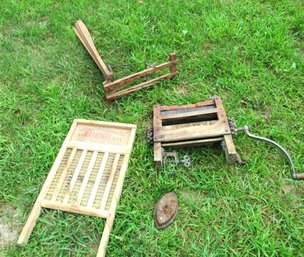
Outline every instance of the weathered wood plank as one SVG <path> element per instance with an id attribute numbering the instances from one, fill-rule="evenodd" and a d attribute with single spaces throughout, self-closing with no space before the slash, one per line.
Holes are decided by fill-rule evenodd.
<path id="1" fill-rule="evenodd" d="M 176 62 L 176 53 L 171 53 L 169 56 L 169 61 L 174 64 L 171 66 L 170 67 L 170 71 L 172 74 L 176 74 L 177 73 Z"/>
<path id="2" fill-rule="evenodd" d="M 103 218 L 108 218 L 110 212 L 102 210 L 93 208 L 90 208 L 83 206 L 69 204 L 65 204 L 63 203 L 50 201 L 44 200 L 41 204 L 42 207 L 46 208 L 60 210 L 75 213 L 87 215 L 100 217 Z"/>
<path id="3" fill-rule="evenodd" d="M 139 90 L 143 88 L 148 87 L 152 85 L 161 80 L 168 79 L 177 74 L 168 73 L 170 74 L 163 75 L 154 79 L 147 81 L 132 87 L 119 91 L 115 93 L 108 94 L 106 97 L 108 98 L 106 99 L 112 100 L 116 99 L 121 96 L 124 95 L 128 94 L 135 91 Z"/>
<path id="4" fill-rule="evenodd" d="M 105 209 L 108 199 L 113 182 L 117 168 L 120 156 L 119 154 L 116 154 L 114 159 L 112 167 L 108 180 L 105 190 L 103 194 L 103 197 L 100 205 L 100 209 L 103 210 Z"/>
<path id="5" fill-rule="evenodd" d="M 87 154 L 87 150 L 83 150 L 83 151 L 80 158 L 75 170 L 74 174 L 73 175 L 69 186 L 64 199 L 63 202 L 66 203 L 67 203 L 71 195 L 75 185 L 80 172 L 82 167 Z"/>
<path id="6" fill-rule="evenodd" d="M 231 164 L 236 163 L 237 159 L 237 154 L 235 146 L 233 142 L 233 139 L 231 135 L 226 135 L 225 134 L 224 139 L 222 146 L 225 153 L 226 158 L 228 163 Z"/>
<path id="7" fill-rule="evenodd" d="M 88 203 L 87 207 L 92 207 L 94 203 L 98 189 L 100 185 L 101 180 L 106 166 L 108 160 L 109 154 L 110 153 L 106 152 L 103 157 L 98 173 L 93 186 Z"/>
<path id="8" fill-rule="evenodd" d="M 106 251 L 106 247 L 108 243 L 110 234 L 114 221 L 116 210 L 121 194 L 126 171 L 128 164 L 129 154 L 126 154 L 124 157 L 121 168 L 119 172 L 119 175 L 117 183 L 115 189 L 113 197 L 113 200 L 110 206 L 109 212 L 109 216 L 106 221 L 101 241 L 98 250 L 97 257 L 101 257 L 105 256 Z"/>
<path id="9" fill-rule="evenodd" d="M 193 140 L 178 142 L 173 142 L 163 143 L 162 146 L 165 147 L 177 147 L 182 146 L 180 147 L 192 146 L 205 145 L 220 142 L 222 142 L 224 138 L 222 137 L 215 137 L 217 138 L 201 139 L 197 140 Z"/>
<path id="10" fill-rule="evenodd" d="M 206 100 L 208 101 L 201 102 L 195 103 L 197 104 L 181 105 L 163 106 L 160 107 L 160 110 L 163 111 L 177 110 L 188 109 L 200 107 L 205 106 L 210 106 L 214 108 L 216 108 L 214 100 Z"/>
<path id="11" fill-rule="evenodd" d="M 123 147 L 112 145 L 114 146 L 104 146 L 97 143 L 93 143 L 77 142 L 72 141 L 68 143 L 68 147 L 82 150 L 91 151 L 100 151 L 104 152 L 108 151 L 112 153 L 118 153 L 122 154 L 126 153 L 130 153 L 130 150 L 127 149 L 127 147 Z"/>
<path id="12" fill-rule="evenodd" d="M 154 143 L 154 165 L 156 169 L 159 169 L 162 165 L 162 152 L 161 143 Z"/>
<path id="13" fill-rule="evenodd" d="M 173 64 L 177 64 L 177 61 L 171 62 L 170 61 L 165 63 L 164 63 L 154 67 L 150 68 L 144 70 L 133 74 L 114 81 L 110 83 L 105 84 L 104 86 L 106 90 L 110 91 L 114 89 L 118 89 L 118 88 L 126 85 L 144 76 L 149 75 L 156 72 L 164 69 L 173 66 Z M 172 74 L 177 74 L 177 72 L 173 72 L 175 73 L 169 73 Z"/>
<path id="14" fill-rule="evenodd" d="M 200 116 L 217 113 L 218 111 L 218 109 L 216 108 L 211 108 L 209 109 L 198 109 L 187 112 L 183 112 L 169 113 L 168 114 L 161 112 L 161 119 L 164 120 L 180 119 L 190 117 L 196 116 Z M 202 119 L 203 121 L 203 116 Z"/>
<path id="15" fill-rule="evenodd" d="M 95 164 L 98 153 L 99 152 L 95 151 L 94 152 L 91 159 L 88 167 L 86 171 L 85 176 L 83 180 L 80 188 L 78 193 L 77 200 L 77 205 L 81 205 L 82 198 L 87 186 L 87 184 L 91 175 L 93 168 Z"/>
<path id="16" fill-rule="evenodd" d="M 195 123 L 189 123 L 189 126 L 180 128 L 176 127 L 179 125 L 172 125 L 163 127 L 154 138 L 155 142 L 165 142 L 182 141 L 186 140 L 195 139 L 215 137 L 222 136 L 226 134 L 230 134 L 226 130 L 223 122 L 215 122 L 217 123 L 207 126 L 202 126 L 198 125 Z"/>
<path id="17" fill-rule="evenodd" d="M 109 71 L 107 67 L 102 59 L 99 54 L 96 48 L 92 39 L 89 31 L 85 25 L 81 20 L 77 20 L 75 24 L 75 31 L 77 35 L 95 62 L 102 72 L 106 79 L 111 79 L 109 78 L 113 77 L 113 73 Z"/>

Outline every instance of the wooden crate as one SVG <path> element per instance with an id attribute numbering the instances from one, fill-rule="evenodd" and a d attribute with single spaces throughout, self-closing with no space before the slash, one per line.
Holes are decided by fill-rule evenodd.
<path id="1" fill-rule="evenodd" d="M 221 143 L 225 152 L 228 163 L 235 163 L 237 160 L 237 153 L 233 142 L 231 129 L 224 109 L 220 97 L 215 96 L 210 100 L 189 105 L 179 106 L 165 106 L 155 105 L 153 111 L 153 132 L 154 154 L 154 162 L 156 169 L 163 165 L 163 156 L 162 152 L 164 148 L 175 147 L 197 146 L 214 143 Z"/>
<path id="2" fill-rule="evenodd" d="M 114 220 L 116 209 L 122 190 L 125 175 L 135 136 L 136 126 L 131 124 L 127 124 L 86 120 L 74 120 L 69 132 L 52 167 L 25 225 L 18 240 L 18 244 L 23 244 L 28 240 L 38 218 L 42 208 L 54 209 L 81 214 L 100 217 L 106 219 L 105 227 L 100 244 L 97 256 L 104 256 Z"/>
<path id="3" fill-rule="evenodd" d="M 178 74 L 176 66 L 178 62 L 176 58 L 176 54 L 172 52 L 169 56 L 168 61 L 159 65 L 153 65 L 153 67 L 148 68 L 144 70 L 116 80 L 114 79 L 114 75 L 112 70 L 108 68 L 99 54 L 95 46 L 92 38 L 89 31 L 85 25 L 80 19 L 75 24 L 74 29 L 78 37 L 92 58 L 103 74 L 105 78 L 103 85 L 107 99 L 112 100 L 116 99 L 122 96 L 150 86 L 162 80 L 166 79 L 170 79 L 174 78 Z M 169 73 L 162 75 L 150 80 L 128 87 L 128 85 L 139 79 L 152 74 L 153 74 L 166 69 L 169 70 Z"/>

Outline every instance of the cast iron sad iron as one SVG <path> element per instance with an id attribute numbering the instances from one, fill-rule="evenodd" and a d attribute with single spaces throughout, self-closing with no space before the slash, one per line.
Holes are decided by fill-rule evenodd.
<path id="1" fill-rule="evenodd" d="M 173 192 L 169 192 L 162 196 L 156 205 L 154 213 L 154 217 L 155 225 L 157 229 L 162 229 L 166 227 L 172 223 L 177 214 L 178 210 L 178 200 L 176 194 Z"/>

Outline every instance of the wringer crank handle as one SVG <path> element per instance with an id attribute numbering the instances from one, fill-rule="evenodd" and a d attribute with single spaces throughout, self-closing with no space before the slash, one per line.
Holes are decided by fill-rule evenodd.
<path id="1" fill-rule="evenodd" d="M 252 134 L 249 132 L 250 128 L 250 127 L 246 125 L 242 128 L 238 128 L 237 131 L 244 131 L 247 136 L 253 139 L 266 142 L 271 144 L 277 147 L 284 155 L 287 159 L 291 170 L 291 178 L 297 180 L 304 180 L 304 173 L 296 173 L 293 162 L 290 156 L 286 150 L 280 145 L 273 141 L 267 138 L 256 136 Z"/>

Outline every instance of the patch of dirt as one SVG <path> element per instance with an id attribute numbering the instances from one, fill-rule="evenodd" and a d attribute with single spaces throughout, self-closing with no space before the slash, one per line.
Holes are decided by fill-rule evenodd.
<path id="1" fill-rule="evenodd" d="M 200 201 L 201 198 L 202 200 L 202 196 L 207 194 L 205 193 L 207 192 L 202 192 L 191 190 L 182 190 L 184 191 L 180 191 L 180 196 L 186 200 L 195 201 Z"/>
<path id="2" fill-rule="evenodd" d="M 187 95 L 189 91 L 188 89 L 188 85 L 184 84 L 181 84 L 177 86 L 175 90 L 176 90 L 176 92 L 180 94 L 185 96 Z"/>
<path id="3" fill-rule="evenodd" d="M 288 185 L 284 185 L 282 188 L 283 192 L 286 194 L 290 193 L 292 190 L 293 192 L 294 186 L 290 185 L 286 184 Z"/>
<path id="4" fill-rule="evenodd" d="M 143 126 L 147 129 L 149 129 L 153 127 L 153 123 L 151 119 L 149 117 L 145 122 L 145 126 Z"/>
<path id="5" fill-rule="evenodd" d="M 18 235 L 18 221 L 17 223 L 18 218 L 18 214 L 17 210 L 16 210 L 11 207 L 7 205 L 5 205 L 0 207 L 0 247 L 4 247 L 9 245 L 10 243 L 15 242 L 17 241 Z"/>
<path id="6" fill-rule="evenodd" d="M 261 111 L 261 116 L 266 119 L 271 118 L 271 112 L 269 111 Z"/>

